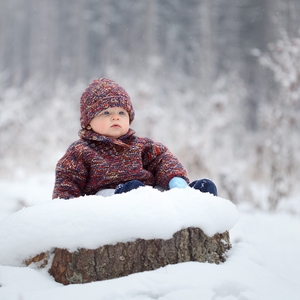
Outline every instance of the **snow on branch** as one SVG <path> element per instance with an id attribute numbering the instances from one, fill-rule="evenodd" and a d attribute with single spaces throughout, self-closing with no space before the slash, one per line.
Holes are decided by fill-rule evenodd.
<path id="1" fill-rule="evenodd" d="M 295 101 L 299 101 L 300 85 L 300 38 L 290 38 L 286 32 L 282 32 L 282 39 L 268 45 L 269 53 L 261 56 L 259 60 L 262 65 L 268 68 L 273 72 L 275 81 L 279 83 L 281 87 L 289 93 L 290 97 L 285 99 L 293 102 Z"/>

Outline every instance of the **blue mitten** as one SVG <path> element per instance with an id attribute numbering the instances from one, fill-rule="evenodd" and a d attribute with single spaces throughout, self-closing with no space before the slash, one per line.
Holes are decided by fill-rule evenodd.
<path id="1" fill-rule="evenodd" d="M 183 178 L 177 177 L 172 178 L 169 182 L 169 187 L 170 189 L 177 188 L 186 188 L 188 184 L 187 183 Z"/>

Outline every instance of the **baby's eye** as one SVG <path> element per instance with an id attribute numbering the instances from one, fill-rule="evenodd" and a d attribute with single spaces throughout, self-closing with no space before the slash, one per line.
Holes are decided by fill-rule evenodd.
<path id="1" fill-rule="evenodd" d="M 101 114 L 105 115 L 109 115 L 109 112 L 107 111 L 105 111 Z"/>
<path id="2" fill-rule="evenodd" d="M 122 111 L 118 113 L 121 115 L 125 115 L 126 114 Z"/>

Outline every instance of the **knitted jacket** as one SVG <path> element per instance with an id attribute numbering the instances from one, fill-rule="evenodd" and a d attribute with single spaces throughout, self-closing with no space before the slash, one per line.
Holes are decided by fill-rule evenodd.
<path id="1" fill-rule="evenodd" d="M 64 156 L 58 162 L 56 169 L 56 177 L 53 198 L 57 198 L 68 199 L 86 195 L 94 195 L 102 188 L 116 188 L 118 184 L 127 182 L 135 179 L 140 181 L 146 185 L 154 186 L 159 185 L 167 189 L 169 181 L 174 177 L 180 177 L 184 179 L 189 183 L 186 171 L 178 160 L 165 146 L 150 139 L 137 137 L 132 129 L 125 135 L 117 139 L 100 135 L 84 129 L 80 131 L 80 139 L 72 144 L 68 149 Z"/>

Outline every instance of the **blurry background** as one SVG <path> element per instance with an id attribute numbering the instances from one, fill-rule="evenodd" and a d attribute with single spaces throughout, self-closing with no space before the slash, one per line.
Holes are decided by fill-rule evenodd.
<path id="1" fill-rule="evenodd" d="M 216 182 L 221 197 L 228 198 L 235 202 L 273 210 L 289 201 L 299 206 L 299 190 L 298 186 L 300 155 L 299 118 L 300 74 L 300 53 L 299 24 L 300 2 L 296 0 L 129 0 L 1 0 L 0 5 L 0 179 L 19 181 L 37 174 L 50 174 L 53 181 L 56 162 L 64 153 L 69 145 L 78 138 L 79 122 L 79 98 L 86 87 L 93 78 L 108 77 L 116 81 L 130 93 L 137 115 L 132 127 L 141 136 L 147 136 L 163 143 L 179 158 L 188 170 L 190 179 L 209 178 Z"/>

